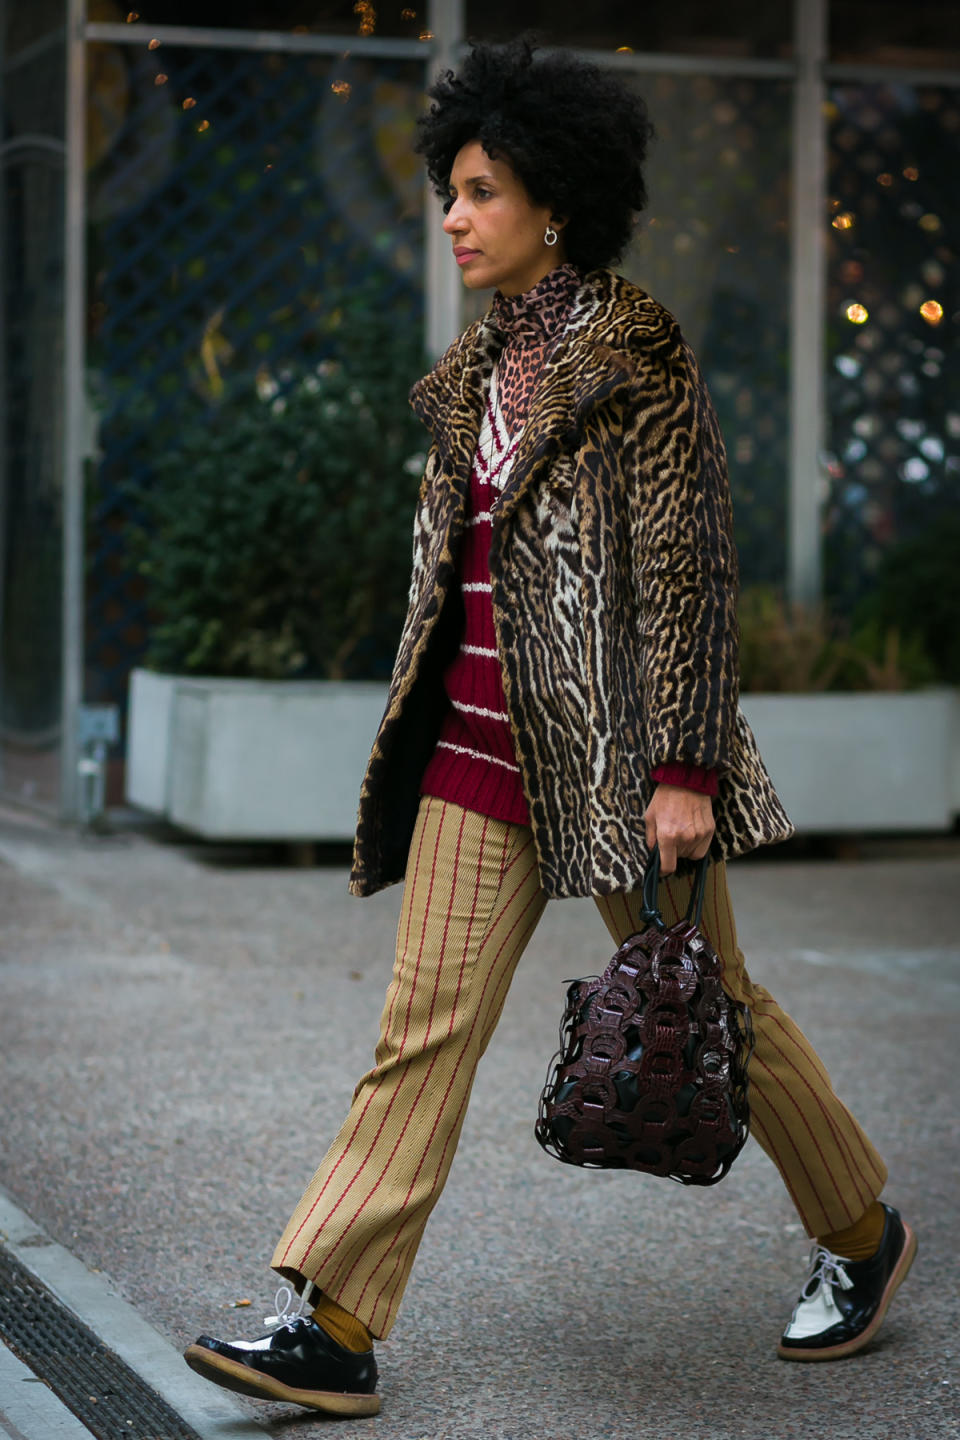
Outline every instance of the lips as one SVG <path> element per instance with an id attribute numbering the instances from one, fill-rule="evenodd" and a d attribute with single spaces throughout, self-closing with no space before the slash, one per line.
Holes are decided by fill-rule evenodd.
<path id="1" fill-rule="evenodd" d="M 454 247 L 453 253 L 458 264 L 462 264 L 473 258 L 482 252 L 464 246 Z"/>

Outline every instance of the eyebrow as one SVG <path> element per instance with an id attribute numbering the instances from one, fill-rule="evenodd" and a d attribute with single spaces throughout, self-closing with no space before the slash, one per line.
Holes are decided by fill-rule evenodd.
<path id="1" fill-rule="evenodd" d="M 482 174 L 472 177 L 464 181 L 465 186 L 475 184 L 481 181 L 496 180 L 492 173 L 487 172 Z M 452 178 L 449 184 L 449 188 L 454 188 Z"/>

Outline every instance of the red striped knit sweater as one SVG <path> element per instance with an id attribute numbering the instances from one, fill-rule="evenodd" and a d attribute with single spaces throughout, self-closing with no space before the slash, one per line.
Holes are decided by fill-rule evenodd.
<path id="1" fill-rule="evenodd" d="M 493 320 L 507 338 L 491 382 L 485 416 L 471 473 L 459 572 L 466 621 L 458 654 L 445 672 L 444 683 L 450 703 L 434 753 L 421 782 L 422 793 L 453 801 L 465 808 L 514 824 L 530 823 L 506 707 L 492 611 L 489 554 L 492 537 L 492 508 L 507 482 L 532 392 L 553 345 L 561 333 L 581 279 L 575 268 L 566 264 L 553 270 L 523 296 L 505 297 L 497 292 L 493 305 Z M 653 778 L 715 795 L 716 774 L 685 765 L 658 766 Z"/>
<path id="2" fill-rule="evenodd" d="M 445 686 L 451 707 L 444 720 L 436 750 L 424 774 L 421 789 L 474 811 L 516 824 L 530 823 L 506 708 L 492 609 L 489 558 L 492 531 L 491 508 L 508 477 L 516 445 L 508 436 L 496 406 L 496 379 L 495 375 L 470 480 L 467 517 L 460 558 L 460 581 L 466 619 L 459 652 L 445 673 Z"/>

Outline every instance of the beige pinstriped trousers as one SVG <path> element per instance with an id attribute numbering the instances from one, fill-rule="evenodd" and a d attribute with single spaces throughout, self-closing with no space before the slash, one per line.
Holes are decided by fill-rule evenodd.
<path id="1" fill-rule="evenodd" d="M 458 1140 L 478 1063 L 498 1022 L 515 967 L 545 908 L 530 829 L 485 817 L 427 796 L 421 803 L 408 863 L 393 978 L 388 989 L 373 1069 L 360 1081 L 346 1120 L 279 1241 L 271 1265 L 301 1288 L 305 1276 L 383 1339 L 391 1329 L 429 1215 L 445 1183 Z M 876 1150 L 833 1091 L 828 1074 L 807 1040 L 766 990 L 750 983 L 737 942 L 723 863 L 711 866 L 702 929 L 723 961 L 725 988 L 751 1007 L 756 1039 L 750 1070 L 752 1133 L 777 1166 L 809 1234 L 823 1235 L 855 1222 L 883 1188 L 887 1172 Z M 595 901 L 616 944 L 638 928 L 640 895 L 630 892 Z M 687 909 L 691 880 L 671 877 L 661 882 L 660 907 L 669 924 Z"/>

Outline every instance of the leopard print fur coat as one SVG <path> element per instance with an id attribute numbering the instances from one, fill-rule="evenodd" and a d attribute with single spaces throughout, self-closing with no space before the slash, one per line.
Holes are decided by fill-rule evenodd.
<path id="1" fill-rule="evenodd" d="M 647 857 L 643 813 L 653 789 L 650 767 L 678 761 L 719 771 L 714 856 L 728 858 L 793 833 L 738 705 L 737 567 L 723 443 L 704 381 L 672 315 L 637 287 L 607 269 L 585 275 L 562 334 L 536 389 L 508 484 L 497 503 L 490 559 L 493 605 L 507 702 L 544 890 L 549 898 L 639 889 Z M 403 877 L 425 764 L 432 753 L 445 706 L 442 672 L 458 646 L 462 620 L 455 568 L 468 484 L 491 372 L 504 340 L 488 314 L 467 328 L 411 393 L 411 404 L 433 435 L 416 511 L 409 606 L 384 715 L 363 782 L 350 889 L 367 895 Z"/>

